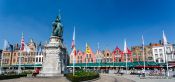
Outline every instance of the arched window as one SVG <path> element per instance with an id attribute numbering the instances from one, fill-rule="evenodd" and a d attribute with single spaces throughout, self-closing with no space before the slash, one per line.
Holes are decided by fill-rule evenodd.
<path id="1" fill-rule="evenodd" d="M 107 58 L 109 55 L 109 53 L 107 53 Z"/>

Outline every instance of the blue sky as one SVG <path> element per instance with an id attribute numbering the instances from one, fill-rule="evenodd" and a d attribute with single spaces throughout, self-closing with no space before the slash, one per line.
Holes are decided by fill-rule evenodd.
<path id="1" fill-rule="evenodd" d="M 162 30 L 165 30 L 167 37 L 169 42 L 175 43 L 175 36 L 174 38 L 175 32 L 175 0 L 0 0 L 0 48 L 2 48 L 4 39 L 8 40 L 12 44 L 16 43 L 20 43 L 21 33 L 24 32 L 25 42 L 28 42 L 31 37 L 38 43 L 41 41 L 43 42 L 47 40 L 48 41 L 51 34 L 52 27 L 52 23 L 55 19 L 55 18 L 59 13 L 59 8 L 61 11 L 62 22 L 64 26 L 64 42 L 70 53 L 70 50 L 74 24 L 76 27 L 76 45 L 77 49 L 84 50 L 86 41 L 92 48 L 94 52 L 97 48 L 97 44 L 99 41 L 101 49 L 108 49 L 113 50 L 117 46 L 123 49 L 123 42 L 126 37 L 128 46 L 141 45 L 141 37 L 143 33 L 145 39 L 145 43 L 156 42 L 162 38 Z"/>

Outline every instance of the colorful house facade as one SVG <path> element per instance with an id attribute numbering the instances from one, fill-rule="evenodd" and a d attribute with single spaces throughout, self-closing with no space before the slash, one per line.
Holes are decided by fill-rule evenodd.
<path id="1" fill-rule="evenodd" d="M 113 62 L 121 62 L 123 57 L 122 58 L 123 54 L 123 50 L 122 52 L 118 47 L 116 48 L 115 49 L 112 53 Z"/>
<path id="2" fill-rule="evenodd" d="M 95 55 L 92 50 L 88 44 L 86 44 L 86 52 L 84 54 L 83 58 L 82 58 L 84 63 L 95 63 L 96 62 L 96 58 Z"/>

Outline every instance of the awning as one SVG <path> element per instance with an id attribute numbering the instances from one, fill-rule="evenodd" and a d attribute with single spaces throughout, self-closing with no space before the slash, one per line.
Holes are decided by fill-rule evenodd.
<path id="1" fill-rule="evenodd" d="M 162 68 L 159 66 L 145 66 L 145 68 Z M 136 66 L 136 68 L 144 68 L 144 66 Z"/>
<path id="2" fill-rule="evenodd" d="M 77 67 L 125 67 L 126 66 L 126 62 L 115 62 L 113 63 L 76 63 L 74 66 Z M 127 62 L 127 66 L 130 67 L 144 66 L 144 62 L 142 61 L 138 62 Z M 161 63 L 151 62 L 145 62 L 145 65 L 149 67 L 150 66 L 161 66 L 159 67 L 163 66 L 162 67 L 166 64 L 163 63 L 159 64 Z M 74 64 L 69 64 L 68 67 L 73 67 L 73 65 Z"/>
<path id="3" fill-rule="evenodd" d="M 42 67 L 42 64 L 21 64 L 21 67 Z M 14 65 L 11 66 L 13 67 L 18 67 L 20 65 L 18 64 Z"/>

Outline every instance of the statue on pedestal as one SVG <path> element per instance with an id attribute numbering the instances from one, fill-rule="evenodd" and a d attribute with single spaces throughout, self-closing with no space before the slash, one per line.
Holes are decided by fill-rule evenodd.
<path id="1" fill-rule="evenodd" d="M 59 16 L 58 15 L 56 19 L 54 23 L 53 21 L 52 27 L 53 25 L 53 29 L 52 36 L 56 36 L 61 37 L 63 36 L 63 27 L 61 23 L 61 21 Z"/>
<path id="2" fill-rule="evenodd" d="M 65 56 L 68 54 L 64 52 L 67 51 L 63 43 L 63 38 L 62 40 L 63 32 L 63 27 L 61 23 L 60 18 L 58 15 L 56 19 L 53 23 L 52 26 L 53 27 L 52 36 L 51 35 L 49 43 L 45 45 L 45 51 L 44 49 L 45 54 L 43 63 L 41 72 L 40 73 L 38 76 L 45 77 L 63 76 L 63 75 L 65 72 L 67 64 L 65 63 L 64 62 L 68 59 Z"/>

